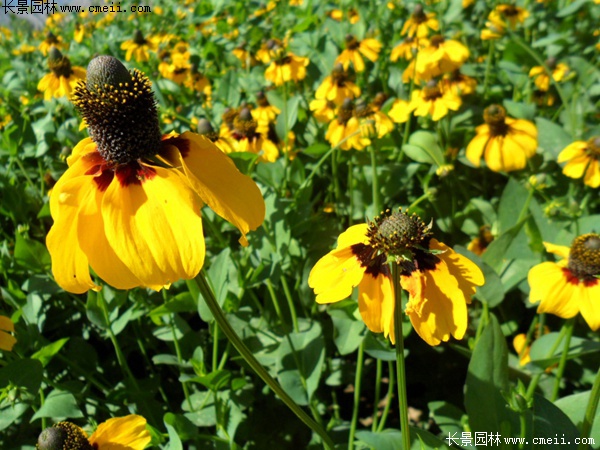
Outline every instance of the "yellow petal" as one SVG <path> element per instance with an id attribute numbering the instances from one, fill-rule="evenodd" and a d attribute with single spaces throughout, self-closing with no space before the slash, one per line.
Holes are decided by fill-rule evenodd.
<path id="1" fill-rule="evenodd" d="M 178 171 L 156 167 L 154 177 L 148 173 L 144 181 L 122 185 L 117 175 L 108 187 L 103 197 L 101 208 L 107 240 L 123 262 L 129 269 L 144 285 L 150 287 L 167 285 L 182 278 L 190 279 L 197 275 L 203 264 L 205 251 L 201 219 L 199 213 L 201 203 L 184 178 Z"/>
<path id="2" fill-rule="evenodd" d="M 564 259 L 568 259 L 570 252 L 570 248 L 571 247 L 558 245 L 546 242 L 542 242 L 547 252 L 555 254 L 559 256 Z"/>
<path id="3" fill-rule="evenodd" d="M 12 321 L 8 317 L 0 315 L 0 350 L 11 351 L 14 346 L 16 342 L 16 338 L 6 331 L 14 332 L 14 325 Z"/>
<path id="4" fill-rule="evenodd" d="M 585 155 L 580 156 L 572 158 L 565 166 L 563 169 L 563 174 L 571 178 L 581 178 L 584 174 L 589 163 L 589 158 Z"/>
<path id="5" fill-rule="evenodd" d="M 559 154 L 557 158 L 557 162 L 562 163 L 570 160 L 576 157 L 583 156 L 585 155 L 585 150 L 587 147 L 587 143 L 584 141 L 577 141 L 572 143 L 563 149 Z"/>
<path id="6" fill-rule="evenodd" d="M 539 313 L 548 312 L 563 318 L 573 318 L 579 311 L 579 307 L 578 303 L 574 297 L 577 290 L 578 280 L 569 273 L 568 269 L 562 268 L 555 263 L 551 262 L 545 262 L 532 267 L 528 274 L 528 281 L 531 289 L 529 299 L 532 304 L 540 301 L 537 311 Z"/>
<path id="7" fill-rule="evenodd" d="M 378 333 L 383 332 L 385 337 L 391 339 L 392 343 L 395 343 L 394 327 L 394 320 L 395 300 L 391 278 L 389 273 L 381 273 L 376 277 L 369 273 L 365 273 L 363 278 L 359 285 L 359 293 L 358 297 L 359 309 L 364 322 L 371 331 Z"/>
<path id="8" fill-rule="evenodd" d="M 483 133 L 478 133 L 470 142 L 467 147 L 466 152 L 466 157 L 471 163 L 477 167 L 479 167 L 482 156 L 487 143 L 490 138 L 488 131 Z"/>
<path id="9" fill-rule="evenodd" d="M 579 284 L 577 294 L 580 307 L 580 311 L 584 319 L 593 331 L 597 331 L 600 327 L 600 302 L 597 300 L 600 299 L 600 279 L 594 279 L 594 280 L 583 282 Z"/>
<path id="10" fill-rule="evenodd" d="M 265 215 L 265 204 L 259 188 L 251 178 L 241 173 L 230 158 L 219 150 L 209 139 L 187 131 L 177 138 L 177 142 L 189 142 L 189 151 L 182 155 L 179 151 L 175 156 L 172 151 L 169 160 L 177 159 L 176 166 L 182 167 L 193 188 L 207 205 L 220 216 L 238 228 L 242 234 L 239 242 L 243 245 L 247 245 L 246 234 L 251 230 L 257 229 L 263 222 Z"/>
<path id="11" fill-rule="evenodd" d="M 347 247 L 341 249 L 335 250 L 322 257 L 314 266 L 309 275 L 308 284 L 314 291 L 316 295 L 316 301 L 319 303 L 330 303 L 342 300 L 350 296 L 354 287 L 358 286 L 363 277 L 365 270 L 360 261 L 354 253 L 351 247 Z"/>
<path id="12" fill-rule="evenodd" d="M 150 434 L 146 428 L 146 419 L 138 415 L 128 415 L 128 416 L 110 419 L 99 425 L 95 432 L 90 436 L 89 441 L 92 446 L 98 450 L 142 450 L 150 443 L 151 439 Z"/>
<path id="13" fill-rule="evenodd" d="M 597 188 L 600 187 L 600 163 L 595 159 L 591 159 L 589 165 L 589 166 L 585 174 L 584 181 L 585 184 L 593 188 Z"/>

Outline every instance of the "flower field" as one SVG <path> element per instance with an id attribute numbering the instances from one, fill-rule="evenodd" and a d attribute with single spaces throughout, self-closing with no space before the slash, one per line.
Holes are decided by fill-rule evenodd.
<path id="1" fill-rule="evenodd" d="M 366 0 L 170 1 L 144 5 L 128 2 L 57 6 L 35 26 L 36 5 L 5 15 L 0 34 L 0 447 L 4 450 L 399 449 L 600 449 L 600 0 L 448 0 L 371 2 Z"/>

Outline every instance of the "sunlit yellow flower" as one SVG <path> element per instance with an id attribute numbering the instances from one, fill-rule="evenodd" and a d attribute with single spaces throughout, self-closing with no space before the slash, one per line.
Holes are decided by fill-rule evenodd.
<path id="1" fill-rule="evenodd" d="M 448 89 L 458 96 L 462 96 L 467 95 L 474 93 L 477 85 L 477 81 L 476 79 L 463 74 L 460 71 L 456 70 L 452 72 L 444 75 L 442 82 L 445 89 Z"/>
<path id="2" fill-rule="evenodd" d="M 414 111 L 414 115 L 419 116 L 425 116 L 430 115 L 433 121 L 437 121 L 448 114 L 449 110 L 457 111 L 460 107 L 462 103 L 461 99 L 448 89 L 444 89 L 443 85 L 431 81 L 421 90 L 413 90 L 409 108 Z"/>
<path id="3" fill-rule="evenodd" d="M 336 59 L 335 62 L 343 65 L 344 70 L 347 70 L 351 62 L 352 63 L 355 71 L 360 72 L 364 71 L 365 67 L 363 56 L 374 62 L 377 60 L 382 47 L 381 43 L 375 39 L 369 38 L 358 41 L 353 35 L 347 35 L 345 39 L 346 47 Z"/>
<path id="4" fill-rule="evenodd" d="M 13 55 L 17 56 L 34 52 L 37 48 L 33 46 L 26 43 L 22 43 L 19 47 L 15 48 L 12 52 Z"/>
<path id="5" fill-rule="evenodd" d="M 96 450 L 142 450 L 151 442 L 151 436 L 146 427 L 146 419 L 138 415 L 130 415 L 122 417 L 113 418 L 101 423 L 89 438 L 83 429 L 69 422 L 60 422 L 42 431 L 38 438 L 37 449 L 42 450 L 50 450 L 58 448 L 56 443 L 60 442 L 60 448 L 71 449 L 83 449 L 92 448 Z"/>
<path id="6" fill-rule="evenodd" d="M 479 168 L 481 156 L 483 156 L 489 169 L 496 172 L 502 171 L 506 172 L 523 169 L 527 163 L 527 159 L 535 155 L 537 148 L 537 129 L 534 123 L 526 120 L 507 117 L 505 109 L 498 105 L 492 105 L 484 110 L 484 119 L 486 123 L 476 127 L 476 135 L 469 143 L 466 150 L 466 156 L 469 161 Z"/>
<path id="7" fill-rule="evenodd" d="M 407 37 L 399 44 L 393 48 L 390 55 L 390 61 L 395 62 L 400 58 L 407 60 L 411 60 L 417 52 L 419 48 L 429 45 L 429 41 L 426 39 L 419 39 L 412 37 Z"/>
<path id="8" fill-rule="evenodd" d="M 277 3 L 274 1 L 269 1 L 265 7 L 257 9 L 254 13 L 250 15 L 250 18 L 256 18 L 261 16 L 271 11 L 276 7 Z"/>
<path id="9" fill-rule="evenodd" d="M 303 0 L 289 0 L 289 5 L 292 6 L 302 6 L 303 2 Z"/>
<path id="10" fill-rule="evenodd" d="M 339 22 L 341 22 L 344 18 L 344 12 L 339 9 L 334 9 L 326 13 L 330 18 Z M 348 17 L 348 21 L 352 24 L 356 24 L 360 19 L 358 12 L 354 8 L 350 8 L 347 13 Z"/>
<path id="11" fill-rule="evenodd" d="M 69 46 L 63 42 L 62 38 L 53 34 L 52 32 L 48 32 L 45 39 L 40 43 L 39 48 L 43 55 L 47 56 L 52 47 L 54 47 L 60 50 L 67 50 Z"/>
<path id="12" fill-rule="evenodd" d="M 324 99 L 315 99 L 310 102 L 309 107 L 317 121 L 324 123 L 328 123 L 333 120 L 336 114 L 336 105 L 332 102 L 328 100 Z"/>
<path id="13" fill-rule="evenodd" d="M 511 29 L 515 29 L 517 25 L 523 23 L 528 16 L 529 18 L 529 12 L 522 8 L 509 4 L 503 4 L 495 6 L 495 11 L 499 13 L 503 19 L 509 23 Z"/>
<path id="14" fill-rule="evenodd" d="M 0 26 L 0 36 L 1 40 L 7 40 L 11 38 L 12 36 L 12 32 L 9 28 L 2 26 Z"/>
<path id="15" fill-rule="evenodd" d="M 358 120 L 363 142 L 367 145 L 371 144 L 371 139 L 380 139 L 389 133 L 394 129 L 394 125 L 392 121 L 388 116 L 373 105 L 368 103 L 363 100 L 359 100 L 356 104 L 355 111 L 355 116 Z"/>
<path id="16" fill-rule="evenodd" d="M 279 155 L 279 150 L 275 142 L 272 141 L 266 133 L 260 133 L 258 130 L 258 123 L 253 117 L 249 107 L 243 107 L 238 111 L 232 109 L 227 111 L 223 115 L 223 122 L 221 127 L 220 134 L 231 143 L 231 148 L 236 152 L 250 152 L 260 156 L 259 161 L 268 162 L 275 162 Z"/>
<path id="17" fill-rule="evenodd" d="M 325 99 L 331 101 L 337 105 L 340 105 L 347 98 L 353 99 L 359 97 L 361 92 L 357 85 L 352 82 L 348 73 L 344 69 L 343 65 L 340 63 L 336 63 L 330 75 L 325 78 L 315 93 L 315 99 Z"/>
<path id="18" fill-rule="evenodd" d="M 86 71 L 82 67 L 72 66 L 68 58 L 62 55 L 58 49 L 54 48 L 50 51 L 48 58 L 48 65 L 51 71 L 50 73 L 45 75 L 39 82 L 37 87 L 40 92 L 43 92 L 45 100 L 49 100 L 54 97 L 58 98 L 63 97 L 70 97 L 78 82 L 85 79 Z"/>
<path id="19" fill-rule="evenodd" d="M 260 133 L 264 133 L 268 132 L 269 124 L 275 121 L 277 116 L 280 112 L 280 109 L 270 104 L 263 91 L 257 93 L 257 106 L 250 111 L 254 119 L 257 123 L 257 131 Z"/>
<path id="20" fill-rule="evenodd" d="M 542 91 L 548 91 L 550 86 L 550 77 L 543 66 L 533 66 L 529 73 L 529 77 L 535 78 L 534 82 L 538 89 Z M 557 63 L 556 58 L 550 58 L 545 62 L 551 72 L 552 77 L 554 81 L 559 82 L 563 80 L 569 71 L 569 67 L 563 63 Z"/>
<path id="21" fill-rule="evenodd" d="M 292 81 L 296 82 L 302 80 L 306 77 L 306 68 L 309 63 L 309 59 L 305 57 L 299 57 L 290 52 L 289 51 L 286 55 L 272 61 L 270 65 L 265 72 L 265 78 L 273 83 L 277 86 L 283 85 L 286 81 Z"/>
<path id="22" fill-rule="evenodd" d="M 465 9 L 472 5 L 475 1 L 476 0 L 462 0 L 462 8 Z"/>
<path id="23" fill-rule="evenodd" d="M 488 19 L 485 24 L 486 28 L 481 31 L 480 39 L 484 40 L 493 40 L 501 38 L 506 32 L 507 25 L 500 14 L 500 13 L 494 10 L 488 15 Z"/>
<path id="24" fill-rule="evenodd" d="M 173 81 L 178 84 L 183 84 L 188 77 L 188 73 L 192 67 L 190 59 L 189 45 L 185 42 L 179 42 L 174 47 L 172 51 L 161 55 L 162 62 L 159 65 L 158 69 L 162 76 Z"/>
<path id="25" fill-rule="evenodd" d="M 237 47 L 232 51 L 233 55 L 240 60 L 242 64 L 242 68 L 245 68 L 249 66 L 253 66 L 257 64 L 257 59 L 245 48 L 246 44 L 244 43 Z"/>
<path id="26" fill-rule="evenodd" d="M 416 70 L 420 78 L 425 80 L 429 80 L 442 74 L 452 72 L 459 69 L 469 56 L 469 51 L 467 47 L 458 41 L 447 39 L 440 35 L 436 35 L 431 38 L 428 46 L 420 50 L 416 62 Z"/>
<path id="27" fill-rule="evenodd" d="M 410 18 L 405 22 L 401 31 L 401 36 L 406 34 L 410 37 L 415 37 L 419 39 L 428 37 L 429 30 L 439 31 L 439 23 L 435 17 L 435 13 L 424 13 L 422 5 L 416 4 Z"/>
<path id="28" fill-rule="evenodd" d="M 7 351 L 11 351 L 16 342 L 16 338 L 10 333 L 14 333 L 14 325 L 12 321 L 8 317 L 0 315 L 0 350 Z"/>
<path id="29" fill-rule="evenodd" d="M 337 248 L 320 259 L 312 269 L 308 281 L 315 293 L 317 303 L 327 304 L 343 300 L 351 294 L 354 287 L 359 286 L 358 297 L 359 310 L 366 325 L 373 332 L 382 333 L 394 343 L 394 315 L 395 303 L 391 273 L 387 261 L 393 259 L 399 264 L 400 284 L 410 294 L 406 311 L 416 332 L 430 345 L 437 345 L 443 341 L 448 341 L 451 335 L 461 340 L 467 329 L 467 305 L 475 291 L 475 287 L 483 284 L 483 274 L 475 264 L 432 237 L 430 227 L 414 214 L 410 216 L 402 211 L 391 213 L 388 209 L 383 217 L 376 217 L 372 223 L 352 226 L 339 236 Z"/>
<path id="30" fill-rule="evenodd" d="M 149 60 L 149 51 L 154 52 L 157 50 L 158 46 L 153 40 L 145 38 L 140 30 L 136 30 L 132 39 L 126 41 L 121 44 L 121 50 L 126 50 L 125 61 L 130 61 L 133 55 L 136 62 L 144 62 Z"/>
<path id="31" fill-rule="evenodd" d="M 570 247 L 544 243 L 547 251 L 564 258 L 555 263 L 548 261 L 537 265 L 530 269 L 528 276 L 528 281 L 531 289 L 529 299 L 533 303 L 540 301 L 537 309 L 537 313 L 550 313 L 565 319 L 569 319 L 580 313 L 594 332 L 600 327 L 600 284 L 600 236 L 594 232 L 576 237 Z"/>
<path id="32" fill-rule="evenodd" d="M 231 160 L 208 139 L 191 132 L 161 136 L 156 105 L 148 78 L 138 71 L 128 72 L 117 59 L 107 56 L 100 56 L 91 61 L 88 67 L 87 84 L 81 83 L 75 90 L 72 101 L 85 119 L 90 137 L 79 142 L 68 159 L 69 167 L 54 187 L 50 200 L 50 209 L 54 222 L 46 241 L 52 260 L 52 270 L 58 284 L 68 292 L 81 293 L 100 287 L 90 277 L 90 268 L 107 283 L 119 289 L 127 289 L 142 286 L 158 290 L 182 278 L 189 279 L 197 275 L 203 264 L 205 249 L 200 210 L 203 202 L 242 232 L 241 243 L 247 245 L 246 234 L 260 225 L 264 217 L 264 202 L 257 186 L 250 178 L 240 173 Z"/>
<path id="33" fill-rule="evenodd" d="M 361 150 L 371 143 L 368 139 L 363 139 L 361 133 L 359 121 L 354 114 L 355 110 L 354 105 L 351 99 L 346 99 L 341 106 L 338 107 L 336 118 L 331 121 L 326 132 L 325 139 L 330 143 L 332 147 L 338 146 L 343 150 L 349 150 L 353 148 Z"/>
<path id="34" fill-rule="evenodd" d="M 185 86 L 193 91 L 200 92 L 210 99 L 212 91 L 210 80 L 201 73 L 196 65 L 192 64 L 187 77 L 184 83 Z"/>
<path id="35" fill-rule="evenodd" d="M 258 60 L 265 64 L 268 64 L 275 59 L 279 58 L 283 53 L 287 43 L 275 38 L 271 38 L 262 44 L 260 49 L 257 51 L 256 56 Z"/>
<path id="36" fill-rule="evenodd" d="M 410 106 L 410 102 L 402 99 L 398 99 L 393 103 L 392 107 L 388 113 L 388 115 L 394 122 L 399 123 L 403 123 L 409 120 L 412 110 Z"/>
<path id="37" fill-rule="evenodd" d="M 600 136 L 595 136 L 586 141 L 576 141 L 566 147 L 558 156 L 558 163 L 568 162 L 563 169 L 563 174 L 571 178 L 584 178 L 584 183 L 592 188 L 596 188 L 600 187 Z"/>
<path id="38" fill-rule="evenodd" d="M 530 352 L 532 341 L 527 346 L 527 335 L 524 333 L 520 333 L 513 338 L 513 346 L 516 352 L 519 357 L 519 366 L 525 366 L 531 361 Z M 547 334 L 551 331 L 545 325 L 543 328 L 543 334 Z M 533 340 L 539 338 L 539 329 L 536 330 L 535 336 Z M 546 372 L 551 372 L 552 367 L 546 368 Z"/>
<path id="39" fill-rule="evenodd" d="M 199 119 L 199 120 L 192 116 L 191 125 L 192 129 L 196 128 L 197 133 L 207 138 L 213 142 L 222 152 L 227 153 L 231 153 L 235 151 L 230 141 L 224 137 L 218 132 L 214 130 L 213 126 L 211 124 L 207 119 L 203 118 Z"/>
<path id="40" fill-rule="evenodd" d="M 472 252 L 479 256 L 483 254 L 486 250 L 489 245 L 494 239 L 491 229 L 489 225 L 482 225 L 479 230 L 478 236 L 476 237 L 468 244 L 467 249 Z"/>

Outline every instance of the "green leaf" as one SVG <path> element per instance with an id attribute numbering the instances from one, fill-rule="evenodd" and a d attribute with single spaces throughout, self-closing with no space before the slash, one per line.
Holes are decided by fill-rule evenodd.
<path id="1" fill-rule="evenodd" d="M 297 333 L 293 332 L 288 335 L 288 339 L 284 339 L 279 348 L 277 366 L 277 376 L 284 390 L 300 405 L 307 405 L 318 387 L 325 357 L 325 341 L 323 337 L 322 329 L 319 323 L 304 320 L 299 322 L 301 331 Z"/>
<path id="2" fill-rule="evenodd" d="M 356 437 L 359 441 L 376 450 L 403 450 L 402 445 L 402 434 L 400 430 L 392 429 L 387 429 L 381 432 L 359 431 L 356 432 Z M 410 450 L 425 450 L 442 449 L 446 450 L 450 448 L 446 443 L 427 431 L 413 427 L 410 428 L 411 440 L 411 445 Z"/>
<path id="3" fill-rule="evenodd" d="M 288 99 L 287 104 L 287 108 L 281 108 L 281 113 L 278 115 L 276 123 L 276 130 L 277 134 L 282 142 L 285 140 L 286 132 L 292 130 L 292 129 L 296 123 L 298 116 L 298 112 L 301 96 L 297 95 Z"/>
<path id="4" fill-rule="evenodd" d="M 66 342 L 68 342 L 69 338 L 64 338 L 59 340 L 45 346 L 41 349 L 33 354 L 31 358 L 38 359 L 42 364 L 44 368 L 58 352 L 59 352 Z"/>
<path id="5" fill-rule="evenodd" d="M 77 405 L 76 399 L 71 392 L 54 389 L 45 399 L 44 403 L 31 419 L 31 422 L 43 417 L 50 417 L 55 420 L 59 418 L 78 418 L 83 417 L 83 414 Z"/>
<path id="6" fill-rule="evenodd" d="M 485 282 L 483 286 L 477 287 L 477 291 L 476 295 L 479 300 L 486 303 L 491 307 L 494 307 L 500 304 L 504 298 L 504 289 L 502 283 L 498 274 L 477 255 L 473 253 L 461 246 L 455 246 L 454 249 L 457 253 L 461 254 L 475 263 L 482 271 L 484 275 Z"/>
<path id="7" fill-rule="evenodd" d="M 550 351 L 555 344 L 556 340 L 560 333 L 554 332 L 542 336 L 533 342 L 530 352 L 531 364 L 544 369 L 559 362 L 564 348 L 565 340 L 559 344 L 557 349 L 550 355 Z M 600 352 L 600 342 L 593 341 L 573 336 L 570 341 L 567 359 L 572 359 L 581 356 Z"/>
<path id="8" fill-rule="evenodd" d="M 358 347 L 364 338 L 364 333 L 366 328 L 364 322 L 353 315 L 351 311 L 345 309 L 329 308 L 328 313 L 331 317 L 334 327 L 334 341 L 341 355 L 345 355 L 354 352 Z M 351 302 L 355 310 L 359 308 L 356 302 Z"/>
<path id="9" fill-rule="evenodd" d="M 542 396 L 536 394 L 534 397 L 533 411 L 533 417 L 532 438 L 535 438 L 539 444 L 542 444 L 541 448 L 548 449 L 557 449 L 576 450 L 578 446 L 574 440 L 580 436 L 579 431 L 567 415 L 562 412 L 558 407 L 546 399 Z M 539 440 L 546 439 L 545 443 Z"/>
<path id="10" fill-rule="evenodd" d="M 14 253 L 15 262 L 25 268 L 31 269 L 37 272 L 43 272 L 49 270 L 51 263 L 50 256 L 45 245 L 37 241 L 26 238 L 17 232 Z"/>
<path id="11" fill-rule="evenodd" d="M 559 153 L 568 145 L 573 142 L 572 138 L 564 129 L 564 128 L 544 118 L 537 117 L 535 120 L 538 130 L 538 145 L 542 150 L 542 152 L 546 161 L 556 161 Z"/>
<path id="12" fill-rule="evenodd" d="M 585 416 L 585 407 L 582 406 L 588 404 L 591 393 L 591 391 L 586 391 L 577 394 L 566 396 L 555 401 L 554 405 L 560 409 L 571 421 L 574 425 L 575 424 L 580 430 Z M 596 443 L 597 444 L 593 447 L 597 449 L 600 442 L 600 408 L 598 408 L 594 417 L 593 424 L 589 438 L 593 438 Z"/>
<path id="13" fill-rule="evenodd" d="M 527 103 L 515 102 L 511 100 L 504 100 L 503 105 L 506 109 L 509 116 L 521 119 L 532 120 L 535 118 L 536 109 L 536 105 L 532 103 Z"/>
<path id="14" fill-rule="evenodd" d="M 526 203 L 528 195 L 528 190 L 520 183 L 511 177 L 508 182 L 503 191 L 498 208 L 498 220 L 499 224 L 498 231 L 500 235 L 505 232 L 517 224 L 519 215 Z"/>
<path id="15" fill-rule="evenodd" d="M 0 388 L 3 388 L 9 385 L 9 383 L 19 388 L 27 390 L 30 393 L 36 395 L 40 387 L 43 374 L 43 367 L 41 362 L 36 359 L 19 359 L 10 362 L 0 370 Z"/>
<path id="16" fill-rule="evenodd" d="M 168 450 L 183 450 L 183 445 L 178 433 L 174 426 L 177 420 L 175 415 L 171 413 L 166 413 L 163 420 L 169 436 Z"/>
<path id="17" fill-rule="evenodd" d="M 0 402 L 0 431 L 4 430 L 14 423 L 22 415 L 29 409 L 30 405 L 26 403 L 13 403 L 8 400 L 9 399 L 5 399 Z"/>
<path id="18" fill-rule="evenodd" d="M 230 384 L 232 377 L 232 373 L 227 370 L 216 370 L 206 375 L 201 377 L 196 377 L 190 380 L 197 382 L 203 385 L 211 391 L 215 392 L 226 387 Z"/>
<path id="19" fill-rule="evenodd" d="M 465 428 L 464 426 L 464 422 L 467 418 L 466 414 L 460 409 L 454 405 L 444 401 L 428 402 L 428 408 L 430 412 L 430 416 L 438 427 L 442 430 L 444 436 L 445 436 L 451 440 L 443 439 L 448 443 L 452 442 L 453 444 L 460 443 L 463 449 L 475 449 L 475 445 L 464 445 L 460 439 Z"/>
<path id="20" fill-rule="evenodd" d="M 169 300 L 165 303 L 152 310 L 149 314 L 149 316 L 157 325 L 160 324 L 160 317 L 171 313 L 194 312 L 198 309 L 196 303 L 189 292 L 182 292 Z"/>
<path id="21" fill-rule="evenodd" d="M 582 7 L 587 3 L 591 3 L 590 0 L 575 0 L 575 1 L 569 4 L 558 12 L 556 15 L 556 17 L 560 18 L 568 16 L 573 14 L 577 12 Z"/>
<path id="22" fill-rule="evenodd" d="M 408 141 L 408 144 L 402 147 L 403 151 L 412 159 L 418 162 L 431 164 L 435 164 L 439 166 L 443 165 L 444 161 L 443 152 L 437 141 L 437 137 L 434 133 L 426 131 L 417 131 L 412 133 Z"/>
<path id="23" fill-rule="evenodd" d="M 367 354 L 372 357 L 378 359 L 385 361 L 396 361 L 396 353 L 394 347 L 392 347 L 388 340 L 378 338 L 375 334 L 371 333 L 367 333 L 365 340 L 365 344 L 364 349 Z M 405 349 L 405 355 L 409 352 Z"/>
<path id="24" fill-rule="evenodd" d="M 502 394 L 504 392 L 508 392 L 509 385 L 508 380 L 508 351 L 505 338 L 495 316 L 490 313 L 490 321 L 485 327 L 475 347 L 469 364 L 465 388 L 465 405 L 469 418 L 469 423 L 473 431 L 478 432 L 497 433 L 510 427 L 511 415 L 507 407 L 507 403 Z"/>

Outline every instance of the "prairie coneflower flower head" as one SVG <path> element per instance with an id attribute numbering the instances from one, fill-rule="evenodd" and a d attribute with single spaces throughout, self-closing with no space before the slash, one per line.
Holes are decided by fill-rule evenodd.
<path id="1" fill-rule="evenodd" d="M 278 108 L 270 104 L 264 92 L 259 90 L 256 97 L 257 106 L 251 110 L 252 117 L 257 121 L 257 131 L 260 133 L 268 133 L 269 125 L 275 121 L 280 111 Z"/>
<path id="2" fill-rule="evenodd" d="M 600 188 L 600 136 L 595 136 L 586 141 L 576 141 L 566 147 L 558 156 L 558 163 L 568 162 L 563 169 L 563 174 L 571 178 L 583 178 L 585 184 L 593 188 Z"/>
<path id="3" fill-rule="evenodd" d="M 437 345 L 443 341 L 448 341 L 451 335 L 460 340 L 464 336 L 467 326 L 467 305 L 475 291 L 475 286 L 483 285 L 483 276 L 479 268 L 468 259 L 456 253 L 449 247 L 433 238 L 431 228 L 414 214 L 409 215 L 401 210 L 392 213 L 388 210 L 368 224 L 354 225 L 339 236 L 337 248 L 320 259 L 313 268 L 309 276 L 309 286 L 315 291 L 317 303 L 332 303 L 345 299 L 357 285 L 359 310 L 366 325 L 372 332 L 381 333 L 395 343 L 394 318 L 395 300 L 392 277 L 388 262 L 395 261 L 399 266 L 400 284 L 409 294 L 406 311 L 416 332 L 430 345 Z"/>
<path id="4" fill-rule="evenodd" d="M 537 309 L 537 313 L 550 313 L 565 319 L 569 319 L 580 313 L 593 331 L 600 329 L 600 304 L 598 300 L 600 296 L 600 236 L 594 232 L 576 237 L 570 247 L 544 243 L 546 250 L 559 256 L 564 259 L 557 262 L 546 261 L 535 266 L 529 271 L 528 280 L 531 289 L 529 299 L 533 303 L 540 302 Z"/>
<path id="5" fill-rule="evenodd" d="M 356 102 L 355 115 L 358 120 L 362 138 L 366 140 L 370 143 L 370 140 L 374 138 L 379 139 L 391 132 L 394 128 L 394 124 L 390 118 L 384 113 L 373 103 L 370 104 L 362 99 Z"/>
<path id="6" fill-rule="evenodd" d="M 253 118 L 250 106 L 243 106 L 239 110 L 233 109 L 227 109 L 223 115 L 223 122 L 221 126 L 220 134 L 231 143 L 231 148 L 236 152 L 250 152 L 260 156 L 259 160 L 265 162 L 273 162 L 279 157 L 279 150 L 276 144 L 269 139 L 268 134 L 268 124 L 264 132 L 259 131 L 259 122 Z"/>
<path id="7" fill-rule="evenodd" d="M 315 99 L 325 99 L 331 101 L 337 105 L 341 105 L 346 98 L 350 98 L 353 99 L 359 97 L 361 93 L 360 88 L 354 83 L 349 74 L 344 68 L 342 64 L 339 62 L 335 64 L 331 74 L 325 78 L 315 93 Z"/>
<path id="8" fill-rule="evenodd" d="M 528 76 L 534 78 L 534 83 L 539 90 L 545 92 L 549 90 L 550 86 L 550 76 L 544 66 L 535 66 L 531 68 Z M 551 74 L 552 79 L 557 82 L 562 81 L 569 72 L 569 67 L 563 63 L 557 63 L 556 58 L 551 57 L 545 62 Z"/>
<path id="9" fill-rule="evenodd" d="M 345 38 L 345 43 L 346 47 L 339 56 L 335 60 L 336 63 L 341 63 L 345 71 L 347 70 L 351 62 L 356 72 L 361 72 L 365 70 L 365 64 L 363 58 L 363 56 L 373 62 L 377 61 L 383 44 L 372 38 L 363 39 L 362 41 L 358 41 L 355 36 L 348 34 Z"/>
<path id="10" fill-rule="evenodd" d="M 110 419 L 100 424 L 94 433 L 88 437 L 86 431 L 74 424 L 66 421 L 57 423 L 51 427 L 45 429 L 39 434 L 36 450 L 111 450 L 115 449 L 124 450 L 142 450 L 151 442 L 151 436 L 146 427 L 146 419 L 138 415 L 128 415 L 128 416 Z"/>
<path id="11" fill-rule="evenodd" d="M 426 38 L 431 30 L 435 31 L 439 31 L 439 25 L 438 21 L 435 17 L 435 13 L 425 13 L 421 4 L 416 4 L 410 18 L 405 22 L 401 31 L 401 35 L 407 35 L 410 37 L 415 37 L 419 39 Z"/>
<path id="12" fill-rule="evenodd" d="M 363 149 L 371 142 L 367 139 L 363 139 L 361 135 L 360 125 L 355 113 L 355 107 L 354 103 L 350 98 L 346 98 L 342 104 L 337 109 L 335 118 L 331 120 L 326 133 L 325 138 L 330 143 L 332 147 L 339 146 L 343 150 L 349 150 L 353 148 L 359 150 Z"/>
<path id="13" fill-rule="evenodd" d="M 14 333 L 14 325 L 12 321 L 8 317 L 0 315 L 0 350 L 5 351 L 11 351 L 16 342 L 16 338 L 10 333 Z"/>
<path id="14" fill-rule="evenodd" d="M 66 50 L 68 49 L 68 45 L 64 43 L 61 37 L 56 35 L 50 31 L 46 35 L 45 39 L 39 44 L 39 49 L 44 56 L 47 56 L 53 46 L 58 49 Z"/>
<path id="15" fill-rule="evenodd" d="M 530 15 L 528 11 L 520 7 L 510 4 L 500 4 L 495 7 L 494 11 L 499 14 L 502 19 L 508 23 L 511 29 L 515 29 L 518 24 L 522 24 Z"/>
<path id="16" fill-rule="evenodd" d="M 282 53 L 282 54 L 273 60 L 265 72 L 265 78 L 273 83 L 277 86 L 282 86 L 285 82 L 292 81 L 297 82 L 303 80 L 306 76 L 306 68 L 310 62 L 308 58 L 298 56 L 290 52 Z"/>
<path id="17" fill-rule="evenodd" d="M 69 167 L 55 185 L 50 198 L 50 209 L 54 223 L 47 237 L 47 244 L 52 260 L 52 270 L 58 285 L 75 294 L 101 288 L 90 277 L 90 268 L 107 283 L 119 289 L 128 289 L 141 286 L 159 290 L 182 278 L 188 279 L 196 276 L 203 264 L 205 249 L 200 209 L 204 202 L 219 215 L 235 225 L 242 232 L 241 243 L 247 245 L 246 234 L 260 225 L 264 218 L 264 202 L 257 186 L 250 178 L 240 173 L 230 159 L 219 150 L 210 140 L 191 132 L 161 136 L 156 105 L 148 78 L 137 70 L 130 72 L 114 57 L 100 56 L 90 61 L 86 82 L 78 85 L 73 96 L 73 102 L 85 120 L 90 137 L 79 142 L 68 159 Z"/>
<path id="18" fill-rule="evenodd" d="M 51 72 L 43 77 L 38 84 L 38 90 L 44 94 L 44 100 L 50 100 L 54 97 L 56 98 L 65 97 L 69 98 L 79 81 L 84 80 L 86 76 L 86 71 L 82 67 L 72 66 L 69 59 L 65 56 L 54 46 L 50 51 L 48 57 L 48 66 Z"/>
<path id="19" fill-rule="evenodd" d="M 470 53 L 467 47 L 458 41 L 449 39 L 445 39 L 442 35 L 435 35 L 429 41 L 429 45 L 421 50 L 419 52 L 416 64 L 416 70 L 419 78 L 426 80 L 436 77 L 445 73 L 453 72 L 461 67 L 468 58 Z"/>
<path id="20" fill-rule="evenodd" d="M 409 109 L 414 112 L 414 116 L 431 116 L 433 121 L 438 121 L 443 117 L 447 115 L 450 110 L 457 111 L 462 104 L 462 100 L 451 90 L 444 87 L 444 85 L 431 79 L 420 91 L 415 89 L 412 93 Z"/>
<path id="21" fill-rule="evenodd" d="M 484 110 L 484 119 L 486 123 L 476 127 L 476 135 L 469 143 L 466 150 L 466 156 L 469 161 L 479 168 L 481 156 L 483 156 L 489 169 L 496 172 L 506 172 L 523 169 L 526 165 L 528 159 L 535 155 L 537 148 L 537 127 L 531 122 L 526 120 L 507 117 L 505 109 L 499 105 L 491 105 Z"/>
<path id="22" fill-rule="evenodd" d="M 138 62 L 143 62 L 148 61 L 150 56 L 149 52 L 155 52 L 158 47 L 158 43 L 153 40 L 145 38 L 140 30 L 136 30 L 133 39 L 127 40 L 121 44 L 121 50 L 126 50 L 125 60 L 129 61 L 133 58 Z"/>

